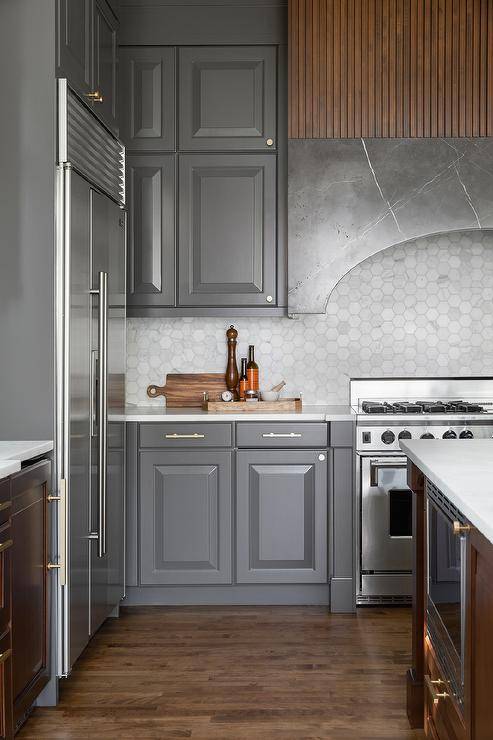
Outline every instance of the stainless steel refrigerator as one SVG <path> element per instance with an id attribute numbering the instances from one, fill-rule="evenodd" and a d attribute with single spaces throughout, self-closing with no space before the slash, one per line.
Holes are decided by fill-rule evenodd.
<path id="1" fill-rule="evenodd" d="M 57 424 L 56 459 L 58 482 L 58 595 L 57 616 L 58 638 L 58 676 L 67 675 L 92 636 L 110 614 L 114 613 L 124 595 L 124 526 L 125 504 L 124 481 L 124 422 L 117 416 L 123 412 L 125 388 L 125 312 L 126 216 L 124 208 L 124 149 L 61 80 L 59 86 L 59 149 L 57 170 L 56 353 L 57 393 L 56 416 Z"/>

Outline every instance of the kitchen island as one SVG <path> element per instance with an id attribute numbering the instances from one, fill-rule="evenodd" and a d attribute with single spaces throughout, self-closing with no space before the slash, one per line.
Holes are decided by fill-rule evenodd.
<path id="1" fill-rule="evenodd" d="M 412 727 L 424 726 L 427 737 L 442 740 L 487 740 L 492 737 L 493 713 L 489 677 L 493 656 L 493 440 L 416 440 L 401 443 L 408 460 L 408 484 L 413 492 L 413 664 L 408 674 L 408 715 Z"/>

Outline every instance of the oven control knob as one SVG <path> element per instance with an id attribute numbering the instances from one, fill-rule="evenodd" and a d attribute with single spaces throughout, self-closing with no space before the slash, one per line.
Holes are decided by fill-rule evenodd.
<path id="1" fill-rule="evenodd" d="M 423 434 L 422 434 L 420 438 L 423 439 L 433 439 L 434 437 L 433 433 L 427 432 Z"/>
<path id="2" fill-rule="evenodd" d="M 442 438 L 445 439 L 455 439 L 458 437 L 457 436 L 456 432 L 450 429 L 443 433 Z"/>
<path id="3" fill-rule="evenodd" d="M 406 439 L 411 439 L 412 437 L 411 432 L 407 430 L 403 430 L 398 434 L 398 438 L 399 440 Z"/>
<path id="4" fill-rule="evenodd" d="M 391 430 L 387 430 L 382 433 L 381 438 L 382 442 L 385 444 L 392 444 L 395 440 L 395 434 Z"/>
<path id="5" fill-rule="evenodd" d="M 468 429 L 464 429 L 459 435 L 459 438 L 462 439 L 472 439 L 474 436 L 472 431 Z"/>

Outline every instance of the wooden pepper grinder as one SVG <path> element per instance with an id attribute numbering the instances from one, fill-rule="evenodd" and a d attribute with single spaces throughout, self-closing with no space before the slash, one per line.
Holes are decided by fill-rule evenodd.
<path id="1" fill-rule="evenodd" d="M 239 400 L 238 387 L 239 377 L 236 358 L 236 351 L 238 331 L 237 331 L 232 324 L 226 332 L 228 348 L 228 359 L 225 377 L 226 386 L 233 395 L 234 400 Z"/>

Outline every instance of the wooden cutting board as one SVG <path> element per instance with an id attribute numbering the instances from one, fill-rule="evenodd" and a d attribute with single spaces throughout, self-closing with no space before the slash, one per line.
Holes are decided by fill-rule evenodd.
<path id="1" fill-rule="evenodd" d="M 199 373 L 197 374 L 167 374 L 164 386 L 150 385 L 147 389 L 147 395 L 152 398 L 160 396 L 166 397 L 166 404 L 168 408 L 191 407 L 199 407 L 203 405 L 204 392 L 207 392 L 210 400 L 215 401 L 221 400 L 221 393 L 227 389 L 224 373 Z"/>

